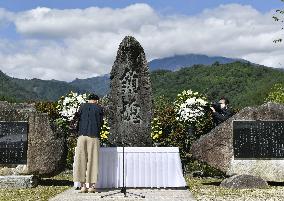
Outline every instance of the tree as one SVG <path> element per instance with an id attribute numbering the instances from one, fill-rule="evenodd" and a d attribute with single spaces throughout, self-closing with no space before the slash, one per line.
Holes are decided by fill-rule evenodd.
<path id="1" fill-rule="evenodd" d="M 284 10 L 277 9 L 276 11 L 276 15 L 275 15 L 272 17 L 276 22 L 283 23 L 284 21 L 282 17 L 283 13 L 284 15 Z M 282 42 L 282 38 L 278 38 L 280 39 L 276 39 L 272 42 L 276 43 L 279 42 Z M 283 2 L 284 2 L 284 0 L 280 0 Z M 284 29 L 282 26 L 282 30 Z"/>

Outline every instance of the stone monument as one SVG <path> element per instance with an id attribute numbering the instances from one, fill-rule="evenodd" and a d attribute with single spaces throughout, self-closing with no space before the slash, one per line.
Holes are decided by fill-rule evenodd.
<path id="1" fill-rule="evenodd" d="M 0 175 L 27 175 L 48 176 L 52 176 L 60 172 L 65 168 L 66 158 L 66 141 L 62 131 L 53 124 L 49 119 L 48 115 L 43 113 L 37 112 L 33 104 L 0 102 L 0 152 L 1 158 L 0 163 Z"/>
<path id="2" fill-rule="evenodd" d="M 245 108 L 235 115 L 215 128 L 210 132 L 202 137 L 193 144 L 190 151 L 194 158 L 207 163 L 212 166 L 224 172 L 228 175 L 247 175 L 258 176 L 267 181 L 284 182 L 284 160 L 283 156 L 284 152 L 284 128 L 282 123 L 284 120 L 284 105 L 273 103 L 267 103 L 257 107 L 249 107 Z M 238 122 L 241 121 L 249 121 L 245 124 L 250 124 L 249 120 L 255 122 L 250 125 L 241 124 L 243 130 L 249 128 L 253 133 L 250 138 L 240 136 L 245 135 L 243 131 L 237 133 L 239 136 L 235 136 L 235 143 L 234 145 L 233 130 L 233 122 Z M 256 131 L 253 126 L 259 127 L 259 121 L 267 121 L 267 123 L 261 123 L 262 129 L 261 133 Z M 274 123 L 274 126 L 268 126 L 269 122 Z M 278 138 L 277 140 L 273 140 L 272 138 Z M 253 143 L 248 146 L 248 142 Z M 265 143 L 270 143 L 270 146 L 269 146 Z M 238 129 L 239 124 L 236 124 Z M 253 154 L 252 147 L 254 151 Z"/>
<path id="3" fill-rule="evenodd" d="M 151 146 L 151 142 L 150 135 L 151 131 L 152 109 L 153 104 L 151 82 L 150 83 L 149 69 L 143 48 L 135 38 L 127 35 L 120 44 L 117 54 L 116 59 L 112 68 L 110 77 L 111 81 L 110 83 L 109 106 L 108 111 L 110 130 L 110 134 L 109 141 L 115 146 Z"/>

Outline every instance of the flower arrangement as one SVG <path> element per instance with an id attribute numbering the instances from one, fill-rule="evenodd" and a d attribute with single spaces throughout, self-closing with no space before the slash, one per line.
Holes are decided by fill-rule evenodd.
<path id="1" fill-rule="evenodd" d="M 108 122 L 106 118 L 104 118 L 104 123 L 101 130 L 100 135 L 100 140 L 104 142 L 105 141 L 107 140 L 110 132 L 109 131 L 110 127 L 108 126 Z"/>
<path id="2" fill-rule="evenodd" d="M 151 125 L 151 137 L 154 141 L 158 139 L 162 136 L 163 132 L 162 130 L 161 123 L 160 123 L 158 118 L 154 118 L 152 122 L 151 123 L 152 127 Z"/>
<path id="3" fill-rule="evenodd" d="M 87 94 L 84 94 L 80 95 L 71 91 L 70 93 L 65 96 L 67 97 L 62 96 L 60 100 L 57 103 L 57 108 L 61 117 L 70 122 L 73 119 L 75 114 L 78 110 L 80 105 L 87 102 Z"/>
<path id="4" fill-rule="evenodd" d="M 159 142 L 168 136 L 174 133 L 183 133 L 184 131 L 188 132 L 190 128 L 195 130 L 195 132 L 200 133 L 203 128 L 206 127 L 208 119 L 208 111 L 205 111 L 205 107 L 208 103 L 206 98 L 202 95 L 197 92 L 193 92 L 192 90 L 186 90 L 179 94 L 178 94 L 176 99 L 173 104 L 174 105 L 170 104 L 160 111 L 155 114 L 155 117 L 151 123 L 152 127 L 151 136 L 152 140 L 156 143 Z M 167 138 L 163 140 L 168 140 Z"/>
<path id="5" fill-rule="evenodd" d="M 207 102 L 205 97 L 201 95 L 197 92 L 193 92 L 192 90 L 184 90 L 182 93 L 177 95 L 177 99 L 174 103 L 176 113 L 177 111 L 177 115 L 176 119 L 179 121 L 186 122 L 190 123 L 197 122 L 199 118 L 203 116 L 205 112 L 204 106 L 206 106 Z"/>

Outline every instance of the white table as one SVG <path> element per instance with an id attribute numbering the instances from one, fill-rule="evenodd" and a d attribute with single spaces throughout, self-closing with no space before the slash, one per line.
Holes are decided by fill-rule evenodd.
<path id="1" fill-rule="evenodd" d="M 125 181 L 127 187 L 154 187 L 158 188 L 175 187 L 185 187 L 186 183 L 182 173 L 181 162 L 178 147 L 125 147 Z M 122 147 L 101 147 L 99 155 L 99 174 L 97 188 L 118 188 L 123 186 L 123 173 L 122 169 L 123 149 Z M 73 186 L 79 187 L 81 183 L 75 182 Z"/>

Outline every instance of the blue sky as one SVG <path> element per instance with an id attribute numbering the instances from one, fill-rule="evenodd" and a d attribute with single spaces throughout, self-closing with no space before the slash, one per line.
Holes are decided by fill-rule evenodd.
<path id="1" fill-rule="evenodd" d="M 124 0 L 0 0 L 0 70 L 10 76 L 29 79 L 34 78 L 71 81 L 77 78 L 86 78 L 105 74 L 110 72 L 119 44 L 126 35 L 132 35 L 139 41 L 144 48 L 148 61 L 157 58 L 190 53 L 246 59 L 252 62 L 270 67 L 284 68 L 284 43 L 274 44 L 274 40 L 284 36 L 281 24 L 275 23 L 272 17 L 277 9 L 284 8 L 284 3 L 279 0 L 211 0 L 204 1 L 198 0 L 150 0 L 146 1 Z"/>
<path id="2" fill-rule="evenodd" d="M 262 12 L 266 12 L 275 9 L 283 7 L 283 3 L 279 0 L 149 0 L 145 1 L 127 0 L 0 0 L 0 7 L 5 8 L 11 11 L 19 11 L 28 10 L 37 7 L 45 7 L 61 9 L 80 8 L 86 8 L 94 6 L 102 7 L 121 8 L 134 3 L 146 3 L 150 5 L 157 10 L 163 13 L 168 12 L 189 15 L 195 14 L 200 12 L 206 8 L 212 8 L 217 6 L 223 4 L 237 3 L 245 5 L 250 5 L 258 10 Z"/>

